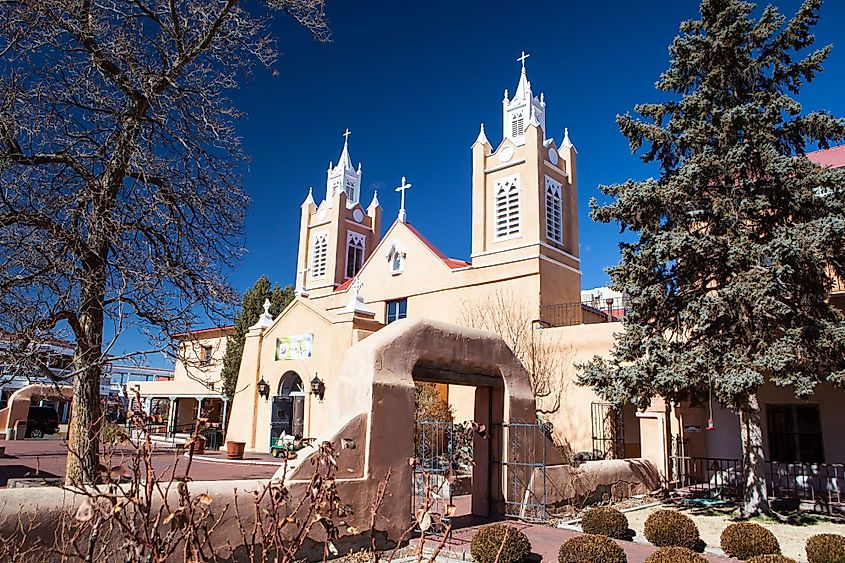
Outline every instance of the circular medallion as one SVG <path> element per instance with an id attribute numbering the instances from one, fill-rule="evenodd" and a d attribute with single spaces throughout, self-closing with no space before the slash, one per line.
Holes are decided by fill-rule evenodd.
<path id="1" fill-rule="evenodd" d="M 558 154 L 556 150 L 553 148 L 549 148 L 548 154 L 549 162 L 553 165 L 557 165 L 559 160 Z"/>
<path id="2" fill-rule="evenodd" d="M 361 223 L 364 217 L 364 214 L 360 208 L 356 208 L 353 212 L 353 218 L 356 222 Z"/>
<path id="3" fill-rule="evenodd" d="M 509 146 L 505 146 L 502 150 L 499 155 L 500 162 L 507 162 L 511 160 L 513 156 L 514 152 L 513 147 Z"/>

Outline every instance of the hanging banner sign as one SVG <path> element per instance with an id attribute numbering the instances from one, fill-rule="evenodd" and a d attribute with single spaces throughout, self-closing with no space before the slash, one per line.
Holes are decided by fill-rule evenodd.
<path id="1" fill-rule="evenodd" d="M 313 349 L 313 334 L 301 335 L 277 338 L 275 360 L 290 360 L 311 358 Z"/>

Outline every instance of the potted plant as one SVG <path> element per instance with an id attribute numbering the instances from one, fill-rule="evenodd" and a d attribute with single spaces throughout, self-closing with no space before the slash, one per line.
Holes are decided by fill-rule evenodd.
<path id="1" fill-rule="evenodd" d="M 245 442 L 227 441 L 227 459 L 243 459 L 244 452 L 245 448 Z"/>

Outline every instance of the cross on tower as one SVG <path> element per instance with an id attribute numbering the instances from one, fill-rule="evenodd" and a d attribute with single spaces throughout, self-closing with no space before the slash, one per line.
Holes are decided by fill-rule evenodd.
<path id="1" fill-rule="evenodd" d="M 347 127 L 345 131 L 343 134 L 343 135 L 345 139 L 345 143 L 348 143 L 348 137 L 351 133 L 351 132 Z"/>
<path id="2" fill-rule="evenodd" d="M 529 56 L 530 58 L 530 54 L 528 54 L 523 50 L 520 57 L 517 58 L 517 61 L 520 61 L 522 64 L 522 71 L 525 72 L 525 61 Z"/>
<path id="3" fill-rule="evenodd" d="M 411 184 L 407 183 L 404 175 L 402 178 L 402 184 L 398 187 L 394 190 L 401 193 L 401 199 L 400 208 L 398 216 L 398 221 L 405 223 L 407 215 L 405 208 L 405 191 L 411 187 Z"/>

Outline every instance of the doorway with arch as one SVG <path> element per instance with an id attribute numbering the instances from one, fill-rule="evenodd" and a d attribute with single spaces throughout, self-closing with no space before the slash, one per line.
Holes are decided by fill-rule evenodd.
<path id="1" fill-rule="evenodd" d="M 302 379 L 295 371 L 287 371 L 281 378 L 276 394 L 272 399 L 270 445 L 275 444 L 280 437 L 289 436 L 301 438 L 304 432 L 304 410 L 305 394 Z"/>

